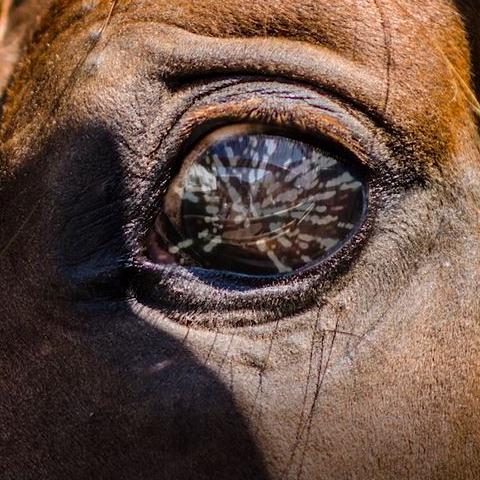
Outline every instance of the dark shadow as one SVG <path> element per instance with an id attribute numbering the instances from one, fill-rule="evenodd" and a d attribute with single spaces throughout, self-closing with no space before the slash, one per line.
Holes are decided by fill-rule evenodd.
<path id="1" fill-rule="evenodd" d="M 268 478 L 262 455 L 230 390 L 218 377 L 189 351 L 188 342 L 180 341 L 146 323 L 133 314 L 126 301 L 134 274 L 131 262 L 132 237 L 138 234 L 131 215 L 136 210 L 128 193 L 127 178 L 114 140 L 105 128 L 88 127 L 53 134 L 34 168 L 7 190 L 12 194 L 20 188 L 41 196 L 40 206 L 29 229 L 18 236 L 19 246 L 34 231 L 39 240 L 30 244 L 28 268 L 43 276 L 38 288 L 17 282 L 16 291 L 39 300 L 17 307 L 22 323 L 17 331 L 28 330 L 26 325 L 34 325 L 26 344 L 42 343 L 42 353 L 22 356 L 30 379 L 10 378 L 12 398 L 8 401 L 15 406 L 15 427 L 4 463 L 7 478 L 43 478 L 156 480 L 195 479 L 261 480 Z M 9 205 L 21 211 L 23 199 Z M 26 267 L 18 263 L 15 270 L 19 276 Z M 9 332 L 12 346 L 18 345 Z M 11 215 L 9 221 L 12 226 L 16 215 Z"/>

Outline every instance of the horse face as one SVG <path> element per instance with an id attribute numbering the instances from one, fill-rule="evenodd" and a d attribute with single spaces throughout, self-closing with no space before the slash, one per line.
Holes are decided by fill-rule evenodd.
<path id="1" fill-rule="evenodd" d="M 138 2 L 32 1 L 13 7 L 3 52 L 5 92 L 1 125 L 0 301 L 1 317 L 1 462 L 5 478 L 281 478 L 474 478 L 480 474 L 479 335 L 479 149 L 474 88 L 470 79 L 477 66 L 471 59 L 478 46 L 474 6 L 441 0 L 401 1 L 222 1 L 144 1 Z M 263 278 L 178 262 L 170 250 L 157 254 L 151 237 L 171 186 L 200 139 L 230 125 L 267 126 L 279 137 L 335 146 L 335 159 L 360 170 L 367 193 L 361 224 L 345 242 L 314 265 L 289 274 Z"/>

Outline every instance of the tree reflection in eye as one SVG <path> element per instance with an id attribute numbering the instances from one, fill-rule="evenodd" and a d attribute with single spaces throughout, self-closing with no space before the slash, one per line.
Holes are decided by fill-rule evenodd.
<path id="1" fill-rule="evenodd" d="M 359 228 L 363 222 L 367 201 L 367 187 L 353 162 L 330 146 L 325 148 L 290 137 L 275 129 L 249 125 L 236 125 L 219 129 L 206 137 L 187 157 L 178 174 L 171 184 L 164 199 L 164 207 L 156 222 L 156 235 L 159 242 L 181 264 L 192 262 L 205 268 L 252 275 L 275 275 L 288 273 L 317 264 L 344 245 Z"/>

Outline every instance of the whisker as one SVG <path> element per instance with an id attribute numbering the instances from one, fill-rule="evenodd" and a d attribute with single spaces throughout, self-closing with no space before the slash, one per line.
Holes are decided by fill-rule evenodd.
<path id="1" fill-rule="evenodd" d="M 216 328 L 216 329 L 212 343 L 203 364 L 206 367 L 212 354 L 219 334 L 219 327 Z"/>
<path id="2" fill-rule="evenodd" d="M 384 37 L 384 41 L 386 56 L 386 89 L 383 110 L 384 113 L 386 113 L 390 99 L 391 91 L 391 73 L 393 65 L 392 41 L 391 34 L 391 29 L 389 21 L 379 0 L 374 0 L 375 5 L 379 13 L 382 28 Z"/>
<path id="3" fill-rule="evenodd" d="M 219 367 L 218 371 L 219 375 L 223 369 L 225 363 L 227 358 L 229 355 L 233 341 L 236 335 L 236 330 L 235 328 L 231 336 L 225 352 Z"/>
<path id="4" fill-rule="evenodd" d="M 336 340 L 336 333 L 340 319 L 338 315 L 337 316 L 335 326 L 332 336 L 327 357 L 323 371 L 320 364 L 319 373 L 319 377 L 317 380 L 317 385 L 308 418 L 307 431 L 301 458 L 298 477 L 301 478 L 303 474 L 305 458 L 310 438 L 313 421 L 314 416 L 318 405 L 318 401 L 320 394 L 330 363 L 334 344 Z M 322 348 L 323 344 L 324 337 L 322 337 Z M 322 361 L 323 359 L 323 347 L 322 349 Z M 323 335 L 326 335 L 323 330 Z"/>
<path id="5" fill-rule="evenodd" d="M 80 71 L 85 64 L 88 58 L 99 43 L 103 36 L 108 26 L 110 25 L 113 14 L 120 0 L 112 0 L 106 17 L 97 35 L 92 37 L 86 51 L 74 67 L 68 79 L 66 84 L 57 97 L 51 108 L 51 114 L 57 111 L 64 97 L 71 89 L 75 83 Z"/>
<path id="6" fill-rule="evenodd" d="M 100 36 L 102 36 L 109 25 L 111 21 L 114 12 L 118 4 L 119 0 L 112 0 L 109 12 L 108 13 L 107 17 L 99 33 Z"/>
<path id="7" fill-rule="evenodd" d="M 312 376 L 313 366 L 313 359 L 315 347 L 315 342 L 318 331 L 318 326 L 320 317 L 319 313 L 317 313 L 315 322 L 312 331 L 309 359 L 309 364 L 306 383 L 302 403 L 302 408 L 301 410 L 294 443 L 288 460 L 286 466 L 281 475 L 281 479 L 285 478 L 288 474 L 293 464 L 294 459 L 300 443 L 302 433 L 304 429 L 304 425 L 305 419 L 304 419 L 307 406 L 308 392 Z"/>
<path id="8" fill-rule="evenodd" d="M 253 419 L 253 417 L 257 409 L 257 404 L 263 392 L 263 387 L 264 373 L 270 360 L 272 350 L 274 341 L 277 334 L 280 321 L 281 320 L 277 319 L 270 340 L 268 348 L 267 353 L 261 366 L 259 372 L 259 380 L 256 391 L 253 406 L 249 418 Z M 255 432 L 258 432 L 259 426 L 262 411 L 263 410 L 259 409 L 256 418 L 257 419 Z"/>

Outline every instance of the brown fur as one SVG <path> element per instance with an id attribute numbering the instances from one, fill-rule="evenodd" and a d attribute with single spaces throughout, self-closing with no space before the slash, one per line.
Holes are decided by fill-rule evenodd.
<path id="1" fill-rule="evenodd" d="M 248 1 L 178 0 L 106 1 L 26 0 L 12 8 L 1 51 L 0 87 L 4 93 L 0 131 L 0 461 L 4 479 L 321 479 L 480 479 L 480 300 L 478 293 L 480 274 L 480 145 L 478 133 L 480 54 L 480 11 L 474 0 L 348 0 Z M 192 279 L 166 278 L 163 298 L 135 262 L 169 169 L 165 167 L 199 121 L 238 118 L 327 131 L 367 158 L 382 185 L 374 220 L 352 254 L 331 267 L 330 274 L 247 297 Z"/>

